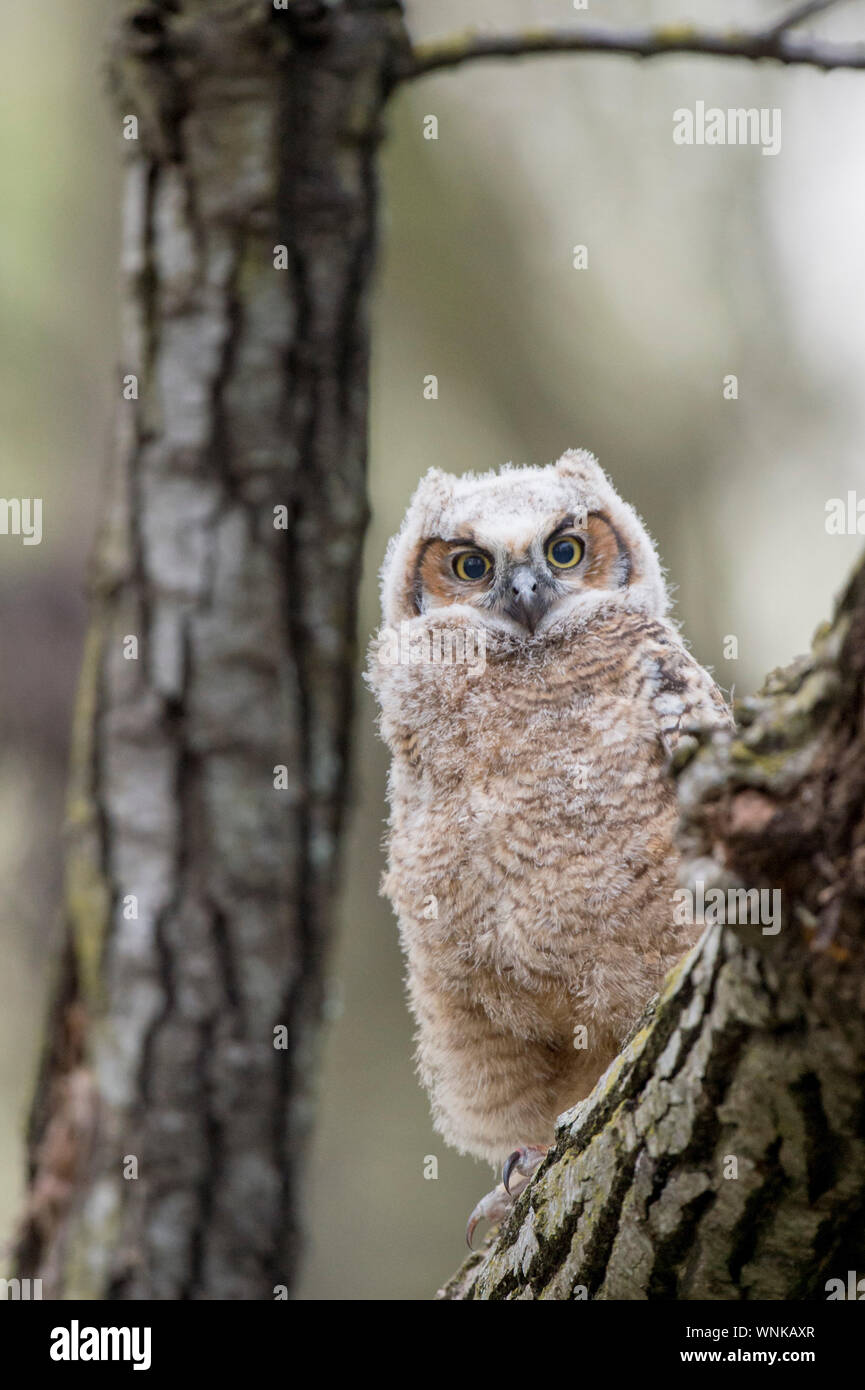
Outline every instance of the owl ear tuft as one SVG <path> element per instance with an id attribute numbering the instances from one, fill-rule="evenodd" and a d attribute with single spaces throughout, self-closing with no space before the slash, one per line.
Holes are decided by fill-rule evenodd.
<path id="1" fill-rule="evenodd" d="M 604 476 L 597 459 L 590 451 L 581 449 L 569 449 L 558 459 L 554 466 L 557 473 L 562 476 L 578 477 L 584 479 L 590 479 Z"/>
<path id="2" fill-rule="evenodd" d="M 445 500 L 452 495 L 454 485 L 457 480 L 454 476 L 436 467 L 430 467 L 420 480 L 415 491 L 415 499 L 424 501 Z"/>
<path id="3" fill-rule="evenodd" d="M 457 477 L 433 466 L 423 475 L 417 486 L 410 505 L 410 510 L 416 510 L 423 529 L 436 525 L 442 512 L 452 500 Z"/>

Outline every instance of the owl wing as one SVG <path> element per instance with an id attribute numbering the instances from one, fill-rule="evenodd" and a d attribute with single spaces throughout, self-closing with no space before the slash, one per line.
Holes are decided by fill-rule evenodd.
<path id="1" fill-rule="evenodd" d="M 682 737 L 699 729 L 732 729 L 734 725 L 731 711 L 713 678 L 675 637 L 660 633 L 649 641 L 643 665 L 643 691 L 657 723 L 660 741 L 669 757 L 674 753 Z"/>

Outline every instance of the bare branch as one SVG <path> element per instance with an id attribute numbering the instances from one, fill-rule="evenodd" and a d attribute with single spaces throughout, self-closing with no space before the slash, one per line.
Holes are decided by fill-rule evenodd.
<path id="1" fill-rule="evenodd" d="M 718 34 L 686 25 L 618 31 L 596 28 L 534 30 L 498 35 L 465 33 L 415 46 L 408 68 L 400 74 L 405 80 L 479 59 L 511 58 L 539 54 L 570 53 L 601 53 L 645 57 L 680 54 L 776 61 L 788 65 L 805 65 L 824 70 L 845 69 L 865 70 L 865 44 L 847 45 L 788 35 L 787 29 L 807 17 L 806 12 L 817 13 L 817 2 L 794 11 L 781 26 L 758 32 L 730 31 Z M 820 8 L 827 8 L 830 0 L 820 0 Z"/>
<path id="2" fill-rule="evenodd" d="M 789 12 L 768 29 L 768 34 L 774 38 L 820 14 L 839 3 L 843 3 L 843 0 L 803 0 L 805 1 Z"/>

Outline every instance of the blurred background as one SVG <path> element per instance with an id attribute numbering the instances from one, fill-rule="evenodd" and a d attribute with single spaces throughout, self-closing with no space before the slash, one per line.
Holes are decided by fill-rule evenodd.
<path id="1" fill-rule="evenodd" d="M 717 60 L 560 57 L 475 65 L 424 79 L 393 100 L 382 158 L 382 230 L 374 322 L 370 529 L 363 582 L 357 661 L 377 620 L 376 568 L 420 475 L 432 464 L 453 471 L 549 461 L 571 445 L 592 448 L 660 543 L 686 639 L 723 686 L 743 695 L 808 644 L 861 548 L 861 538 L 825 533 L 826 501 L 865 488 L 862 443 L 865 426 L 865 73 L 831 73 Z M 120 204 L 120 122 L 105 93 L 104 45 L 116 2 L 45 0 L 37 7 L 0 0 L 0 156 L 3 196 L 0 224 L 0 495 L 44 498 L 42 545 L 0 537 L 0 1244 L 9 1241 L 21 1192 L 22 1143 L 59 913 L 65 757 L 85 616 L 83 581 L 110 450 L 112 410 L 118 394 L 116 262 Z M 359 682 L 353 805 L 321 1075 L 319 1125 L 308 1178 L 308 1256 L 298 1296 L 308 1299 L 427 1299 L 461 1260 L 467 1211 L 490 1185 L 490 1169 L 447 1150 L 430 1126 L 426 1099 L 416 1083 L 395 922 L 379 894 L 386 758 L 374 735 L 372 701 Z M 564 0 L 409 0 L 406 14 L 416 39 L 466 28 L 688 21 L 719 28 L 767 23 L 786 9 L 760 0 L 591 0 L 586 13 Z M 705 106 L 780 108 L 783 145 L 775 158 L 753 147 L 673 145 L 673 110 Z M 840 39 L 865 38 L 865 2 L 857 0 L 820 20 L 819 32 Z M 575 245 L 588 247 L 588 269 L 573 269 Z M 424 377 L 438 377 L 438 400 L 424 399 Z M 438 117 L 438 140 L 423 139 L 427 115 Z M 738 400 L 724 400 L 723 381 L 738 377 Z M 424 1178 L 427 1157 L 438 1158 L 438 1179 Z"/>

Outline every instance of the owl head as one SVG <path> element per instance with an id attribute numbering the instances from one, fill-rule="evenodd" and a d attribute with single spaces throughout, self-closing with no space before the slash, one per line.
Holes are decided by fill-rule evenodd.
<path id="1" fill-rule="evenodd" d="M 637 513 L 620 498 L 593 456 L 584 450 L 570 450 L 555 463 L 542 468 L 505 466 L 498 472 L 454 476 L 432 468 L 419 483 L 399 533 L 391 540 L 381 572 L 383 618 L 390 625 L 455 605 L 472 608 L 480 619 L 520 636 L 540 638 L 563 619 L 616 604 L 657 617 L 667 614 L 669 599 L 654 545 Z"/>

